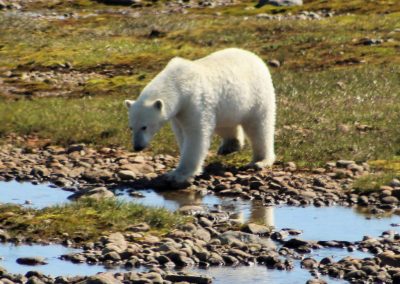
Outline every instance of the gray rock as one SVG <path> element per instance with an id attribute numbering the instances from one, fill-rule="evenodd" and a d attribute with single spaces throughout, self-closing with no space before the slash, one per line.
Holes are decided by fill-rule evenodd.
<path id="1" fill-rule="evenodd" d="M 108 180 L 112 177 L 112 173 L 106 170 L 94 169 L 93 170 L 89 170 L 85 171 L 82 175 L 82 178 L 87 181 L 92 183 L 96 183 L 100 182 L 104 180 Z"/>
<path id="2" fill-rule="evenodd" d="M 151 272 L 144 274 L 144 278 L 152 281 L 150 282 L 152 283 L 161 283 L 159 284 L 164 283 L 162 276 L 158 273 L 154 272 Z"/>
<path id="3" fill-rule="evenodd" d="M 136 174 L 133 172 L 129 170 L 121 170 L 118 172 L 118 176 L 123 180 L 131 180 L 136 178 Z"/>
<path id="4" fill-rule="evenodd" d="M 285 241 L 284 247 L 292 248 L 296 248 L 294 249 L 304 246 L 308 246 L 309 244 L 309 242 L 307 241 L 295 238 L 291 239 L 286 242 Z"/>
<path id="5" fill-rule="evenodd" d="M 174 283 L 181 282 L 185 282 L 197 284 L 207 284 L 212 283 L 212 279 L 208 277 L 204 276 L 198 276 L 184 275 L 180 275 L 170 274 L 165 276 L 165 280 L 170 281 Z"/>
<path id="6" fill-rule="evenodd" d="M 368 205 L 369 201 L 368 197 L 364 195 L 360 196 L 359 195 L 357 202 L 359 204 L 364 206 Z"/>
<path id="7" fill-rule="evenodd" d="M 320 265 L 325 265 L 333 263 L 335 261 L 330 257 L 326 257 L 322 259 L 321 258 Z"/>
<path id="8" fill-rule="evenodd" d="M 116 251 L 112 251 L 110 252 L 105 254 L 104 257 L 105 260 L 118 261 L 122 260 L 121 259 L 121 257 Z"/>
<path id="9" fill-rule="evenodd" d="M 249 233 L 259 235 L 264 235 L 270 233 L 270 231 L 271 231 L 269 227 L 263 225 L 259 225 L 254 223 L 248 223 L 243 229 L 243 231 Z"/>
<path id="10" fill-rule="evenodd" d="M 199 224 L 205 227 L 212 227 L 213 223 L 214 222 L 204 217 L 200 217 L 199 220 Z"/>
<path id="11" fill-rule="evenodd" d="M 265 5 L 283 6 L 299 6 L 303 5 L 303 1 L 301 0 L 260 0 L 256 6 L 256 8 L 259 8 Z"/>
<path id="12" fill-rule="evenodd" d="M 101 199 L 106 198 L 110 198 L 114 197 L 114 193 L 106 188 L 104 187 L 98 187 L 93 189 L 83 190 L 79 191 L 69 196 L 68 199 L 73 200 L 78 200 L 82 198 L 90 198 L 98 200 Z"/>
<path id="13" fill-rule="evenodd" d="M 266 265 L 268 267 L 273 267 L 278 264 L 282 262 L 281 261 L 277 255 L 262 255 L 258 257 L 257 258 L 257 262 Z"/>
<path id="14" fill-rule="evenodd" d="M 314 269 L 318 266 L 318 264 L 316 260 L 312 258 L 304 258 L 301 262 L 301 267 L 309 270 Z"/>
<path id="15" fill-rule="evenodd" d="M 225 264 L 224 260 L 222 256 L 215 252 L 211 252 L 209 257 L 207 261 L 210 265 L 217 266 L 223 265 Z"/>
<path id="16" fill-rule="evenodd" d="M 112 274 L 110 273 L 99 273 L 99 274 L 92 276 L 89 277 L 83 281 L 77 283 L 82 284 L 121 284 L 122 282 L 114 278 Z"/>
<path id="17" fill-rule="evenodd" d="M 201 206 L 191 205 L 184 205 L 186 206 L 182 206 L 179 210 L 179 212 L 185 215 L 194 215 L 201 214 L 206 212 L 205 208 Z"/>
<path id="18" fill-rule="evenodd" d="M 236 244 L 240 245 L 241 244 L 247 244 L 251 243 L 255 244 L 259 244 L 269 248 L 270 249 L 274 249 L 276 248 L 275 244 L 271 241 L 266 239 L 263 239 L 255 235 L 243 232 L 237 231 L 228 231 L 218 236 L 218 238 L 222 244 L 227 245 Z"/>
<path id="19" fill-rule="evenodd" d="M 7 278 L 0 278 L 0 283 L 3 284 L 15 284 L 15 282 Z"/>
<path id="20" fill-rule="evenodd" d="M 382 198 L 382 202 L 386 204 L 396 204 L 400 201 L 394 196 L 387 196 Z"/>
<path id="21" fill-rule="evenodd" d="M 367 275 L 364 271 L 360 270 L 354 270 L 349 272 L 344 275 L 344 279 L 348 280 L 355 279 L 361 279 L 367 277 Z"/>
<path id="22" fill-rule="evenodd" d="M 266 19 L 271 20 L 276 18 L 274 17 L 276 16 L 265 13 L 259 13 L 261 14 L 257 14 L 256 17 L 262 19 Z"/>
<path id="23" fill-rule="evenodd" d="M 69 154 L 75 152 L 79 152 L 85 149 L 85 144 L 73 144 L 68 147 L 66 152 Z"/>
<path id="24" fill-rule="evenodd" d="M 206 229 L 200 228 L 199 229 L 198 228 L 194 234 L 195 235 L 197 239 L 204 240 L 202 241 L 209 242 L 211 240 L 211 236 L 210 231 L 209 233 Z"/>
<path id="25" fill-rule="evenodd" d="M 327 284 L 327 282 L 325 280 L 321 279 L 311 279 L 307 281 L 306 284 Z"/>
<path id="26" fill-rule="evenodd" d="M 121 233 L 117 232 L 112 234 L 107 238 L 107 242 L 105 246 L 105 249 L 103 249 L 103 253 L 107 253 L 113 251 L 118 252 L 116 253 L 121 253 L 127 249 L 128 245 L 128 244 L 124 237 Z"/>
<path id="27" fill-rule="evenodd" d="M 132 5 L 136 3 L 136 0 L 102 0 L 98 2 L 102 2 L 109 5 L 117 5 L 128 6 Z"/>
<path id="28" fill-rule="evenodd" d="M 339 160 L 336 162 L 336 166 L 340 168 L 346 168 L 350 165 L 355 164 L 355 162 L 351 160 Z"/>
<path id="29" fill-rule="evenodd" d="M 146 223 L 139 223 L 141 224 L 134 225 L 127 228 L 128 231 L 133 232 L 146 232 L 150 230 L 150 226 Z"/>
<path id="30" fill-rule="evenodd" d="M 39 278 L 40 277 L 33 276 L 32 277 L 31 276 L 25 284 L 43 284 L 46 283 Z"/>
<path id="31" fill-rule="evenodd" d="M 230 265 L 235 266 L 239 264 L 239 260 L 236 258 L 230 255 L 224 255 L 222 256 L 223 258 L 224 263 L 225 261 L 225 265 Z"/>
<path id="32" fill-rule="evenodd" d="M 31 174 L 32 175 L 39 177 L 48 177 L 50 173 L 48 169 L 44 167 L 38 166 L 37 166 L 32 169 Z"/>
<path id="33" fill-rule="evenodd" d="M 389 184 L 390 186 L 394 188 L 396 187 L 400 187 L 400 180 L 398 179 L 393 179 Z"/>
<path id="34" fill-rule="evenodd" d="M 170 252 L 165 255 L 178 267 L 183 267 L 190 266 L 194 265 L 194 261 L 192 259 L 185 256 L 178 252 Z"/>
<path id="35" fill-rule="evenodd" d="M 246 259 L 248 259 L 252 257 L 253 256 L 249 254 L 244 251 L 243 251 L 239 249 L 232 248 L 227 252 L 231 255 L 236 257 L 240 257 Z"/>
<path id="36" fill-rule="evenodd" d="M 1 229 L 0 230 L 0 242 L 4 242 L 8 240 L 10 237 L 9 235 L 5 230 Z"/>
<path id="37" fill-rule="evenodd" d="M 273 67 L 277 67 L 276 68 L 281 66 L 281 64 L 278 60 L 274 59 L 269 61 L 268 62 L 269 66 Z"/>
<path id="38" fill-rule="evenodd" d="M 43 257 L 20 257 L 22 258 L 17 258 L 16 262 L 19 264 L 28 265 L 33 265 L 31 266 L 38 265 L 46 265 L 47 263 Z"/>
<path id="39" fill-rule="evenodd" d="M 400 267 L 400 255 L 393 253 L 395 252 L 389 251 L 385 251 L 377 256 L 381 261 L 383 265 L 387 265 L 396 267 Z"/>
<path id="40" fill-rule="evenodd" d="M 381 39 L 365 38 L 362 38 L 359 42 L 360 44 L 369 46 L 371 45 L 375 45 L 382 44 L 383 42 L 383 40 Z"/>

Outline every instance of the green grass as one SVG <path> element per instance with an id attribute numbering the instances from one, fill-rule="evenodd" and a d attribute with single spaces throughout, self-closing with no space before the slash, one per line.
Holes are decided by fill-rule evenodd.
<path id="1" fill-rule="evenodd" d="M 260 8 L 256 9 L 254 7 L 257 1 L 250 1 L 246 0 L 237 5 L 224 7 L 224 6 L 211 10 L 201 10 L 198 12 L 207 13 L 214 13 L 217 11 L 223 14 L 238 15 L 252 15 L 262 13 L 274 14 L 295 13 L 301 11 L 322 11 L 320 10 L 332 11 L 338 14 L 352 13 L 360 15 L 361 14 L 372 14 L 379 13 L 377 14 L 400 12 L 400 3 L 395 0 L 316 0 L 304 0 L 304 5 L 300 6 L 286 7 L 278 7 L 271 5 L 266 5 Z"/>
<path id="2" fill-rule="evenodd" d="M 366 160 L 387 159 L 400 152 L 400 129 L 396 126 L 400 118 L 400 60 L 399 51 L 400 33 L 394 31 L 400 24 L 398 20 L 400 15 L 399 2 L 386 0 L 384 5 L 373 0 L 329 1 L 306 1 L 305 6 L 285 9 L 267 6 L 259 10 L 244 10 L 245 6 L 254 5 L 248 2 L 233 6 L 214 9 L 193 9 L 187 14 L 166 14 L 154 15 L 152 8 L 140 10 L 141 17 L 128 17 L 119 13 L 95 14 L 105 6 L 84 0 L 61 3 L 52 7 L 56 11 L 70 10 L 88 17 L 54 20 L 18 17 L 10 14 L 0 17 L 0 71 L 13 70 L 51 70 L 69 62 L 75 71 L 106 73 L 99 78 L 89 80 L 71 92 L 80 98 L 35 98 L 35 92 L 57 90 L 56 85 L 31 82 L 29 86 L 17 77 L 5 80 L 13 87 L 30 89 L 33 93 L 29 100 L 14 95 L 9 99 L 0 99 L 0 135 L 16 134 L 36 134 L 57 144 L 84 142 L 94 146 L 115 145 L 130 149 L 130 134 L 127 128 L 127 115 L 121 101 L 136 98 L 145 84 L 160 71 L 171 58 L 177 55 L 191 59 L 199 58 L 213 51 L 232 46 L 244 48 L 256 52 L 265 60 L 280 59 L 282 67 L 271 70 L 277 93 L 278 109 L 276 142 L 278 158 L 284 161 L 294 161 L 301 165 L 320 165 L 329 160 L 344 159 Z M 341 15 L 317 21 L 277 20 L 256 19 L 253 15 L 259 12 L 295 12 L 300 9 L 317 10 L 323 8 L 339 11 Z M 175 138 L 166 126 L 155 138 L 148 153 L 177 153 Z M 242 164 L 250 160 L 250 150 L 247 146 L 242 153 L 229 156 L 222 161 L 234 164 Z M 358 43 L 363 37 L 392 39 L 379 45 L 367 47 Z M 151 39 L 148 35 L 153 28 L 166 32 L 162 37 Z M 347 125 L 348 132 L 338 130 L 340 125 Z M 359 125 L 368 125 L 367 131 L 360 130 Z M 0 88 L 0 96 L 5 94 L 7 88 Z M 124 8 L 106 7 L 117 11 Z M 85 5 L 86 11 L 76 9 Z M 214 16 L 219 10 L 223 16 Z M 213 156 L 210 160 L 221 160 Z M 212 150 L 216 150 L 216 140 Z"/>
<path id="3" fill-rule="evenodd" d="M 355 180 L 354 185 L 353 183 L 352 187 L 355 191 L 360 193 L 363 192 L 370 192 L 379 191 L 381 186 L 387 185 L 391 182 L 390 181 L 397 177 L 399 177 L 393 172 L 388 172 L 372 173 L 361 177 Z"/>
<path id="4" fill-rule="evenodd" d="M 359 178 L 354 181 L 353 188 L 358 192 L 368 192 L 379 191 L 381 186 L 388 185 L 392 180 L 396 178 L 400 178 L 400 156 L 396 156 L 388 160 L 377 160 L 369 161 L 369 163 L 372 167 L 373 173 L 368 174 Z"/>
<path id="5" fill-rule="evenodd" d="M 6 228 L 9 233 L 13 236 L 22 235 L 26 237 L 39 238 L 43 240 L 53 238 L 61 238 L 66 233 L 72 238 L 78 237 L 85 240 L 94 240 L 103 235 L 114 232 L 124 232 L 130 226 L 143 222 L 145 222 L 150 225 L 152 233 L 160 235 L 189 220 L 188 218 L 161 208 L 154 208 L 136 204 L 118 201 L 113 199 L 100 201 L 96 200 L 87 199 L 65 205 L 45 208 L 40 210 L 28 209 L 16 206 L 8 205 L 0 205 L 0 224 L 2 228 Z"/>
<path id="6" fill-rule="evenodd" d="M 330 70 L 308 73 L 295 73 L 288 71 L 274 71 L 273 76 L 277 92 L 278 106 L 276 146 L 279 159 L 306 165 L 323 163 L 329 160 L 344 159 L 366 160 L 387 159 L 393 156 L 400 148 L 399 139 L 400 129 L 394 126 L 400 118 L 400 98 L 397 91 L 400 87 L 399 67 L 364 66 L 359 68 Z M 3 122 L 0 126 L 0 133 L 38 134 L 41 138 L 52 138 L 53 143 L 64 144 L 83 142 L 96 146 L 113 145 L 121 145 L 130 150 L 130 133 L 127 126 L 127 111 L 123 105 L 124 98 L 135 98 L 139 92 L 134 91 L 130 94 L 114 96 L 104 96 L 64 99 L 52 98 L 12 101 L 0 99 L 0 111 L 3 115 Z M 166 153 L 175 154 L 177 149 L 174 137 L 169 127 L 164 127 L 151 144 L 150 153 Z M 248 146 L 243 152 L 229 156 L 224 160 L 234 164 L 246 162 L 250 159 L 250 150 Z M 337 129 L 340 124 L 348 125 L 349 130 L 345 133 Z M 356 127 L 360 124 L 370 126 L 369 130 L 363 131 Z M 342 87 L 337 86 L 340 81 Z M 212 148 L 215 150 L 217 142 Z M 101 81 L 96 84 L 105 83 Z"/>

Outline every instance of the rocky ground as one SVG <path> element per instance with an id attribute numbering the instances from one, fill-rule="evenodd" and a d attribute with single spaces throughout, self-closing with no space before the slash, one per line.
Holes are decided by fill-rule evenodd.
<path id="1" fill-rule="evenodd" d="M 230 0 L 168 1 L 108 0 L 97 1 L 81 0 L 0 0 L 1 25 L 6 31 L 2 36 L 0 78 L 0 106 L 7 116 L 0 128 L 0 181 L 48 182 L 71 193 L 70 200 L 113 198 L 120 187 L 127 188 L 131 196 L 141 197 L 137 189 L 178 190 L 183 194 L 196 192 L 202 196 L 213 195 L 241 200 L 254 200 L 262 206 L 286 205 L 293 206 L 360 206 L 363 212 L 374 215 L 399 214 L 400 181 L 394 178 L 379 188 L 370 191 L 352 187 L 354 182 L 374 172 L 367 163 L 336 159 L 341 156 L 362 160 L 386 158 L 398 150 L 398 136 L 392 122 L 398 120 L 395 95 L 398 82 L 397 54 L 400 30 L 397 21 L 398 5 L 393 0 L 390 4 L 356 3 L 352 1 L 305 1 L 304 5 L 288 8 L 263 6 L 267 3 L 299 3 L 303 1 L 260 1 L 259 5 Z M 0 267 L 0 284 L 23 283 L 211 283 L 210 277 L 177 272 L 179 268 L 248 265 L 261 265 L 271 269 L 290 271 L 297 262 L 310 272 L 310 283 L 325 283 L 324 275 L 354 283 L 400 283 L 400 235 L 395 231 L 385 231 L 378 237 L 367 236 L 356 242 L 333 240 L 323 241 L 302 239 L 298 228 L 276 229 L 256 223 L 242 224 L 237 215 L 221 207 L 209 209 L 196 205 L 186 205 L 179 209 L 180 214 L 189 216 L 188 221 L 167 232 L 154 232 L 148 223 L 133 223 L 126 231 L 107 233 L 94 241 L 83 238 L 74 238 L 66 234 L 47 239 L 36 236 L 14 235 L 13 227 L 4 214 L 0 219 L 0 242 L 20 244 L 29 242 L 54 243 L 80 248 L 83 252 L 61 256 L 66 261 L 133 268 L 131 272 L 105 273 L 90 277 L 49 277 L 33 270 L 23 275 L 9 273 Z M 253 50 L 269 64 L 277 87 L 279 111 L 277 138 L 280 154 L 286 163 L 276 163 L 274 168 L 261 171 L 212 163 L 206 167 L 204 174 L 189 184 L 181 185 L 167 183 L 161 176 L 176 165 L 178 158 L 168 155 L 138 155 L 124 150 L 122 142 L 128 141 L 125 112 L 115 106 L 134 94 L 173 56 L 196 58 L 229 45 Z M 371 257 L 362 259 L 348 257 L 338 260 L 328 257 L 318 260 L 309 252 L 336 247 L 351 252 L 357 250 L 371 253 Z M 18 258 L 17 263 L 28 265 L 45 264 L 45 258 Z M 335 158 L 320 167 L 301 167 L 290 161 L 309 162 L 324 161 Z M 81 97 L 93 102 L 100 99 L 99 107 L 79 108 L 85 101 Z M 68 104 L 69 113 L 63 108 L 50 108 L 57 99 Z M 164 151 L 169 143 L 164 132 L 162 140 L 153 141 Z M 97 148 L 81 144 L 71 145 L 70 141 L 91 141 Z M 49 140 L 40 139 L 35 136 L 21 136 L 25 133 L 38 133 Z M 124 117 L 103 117 L 105 113 L 123 113 Z M 62 119 L 54 121 L 54 113 L 62 114 Z M 84 116 L 92 113 L 96 114 L 94 121 Z M 135 268 L 143 268 L 145 272 L 135 272 Z M 31 218 L 29 211 L 21 218 Z M 101 147 L 116 144 L 122 147 Z M 70 145 L 63 148 L 54 144 Z"/>
<path id="2" fill-rule="evenodd" d="M 193 216 L 193 221 L 182 225 L 162 236 L 150 234 L 150 226 L 144 223 L 132 225 L 127 232 L 104 236 L 95 242 L 86 242 L 64 239 L 62 244 L 84 248 L 83 252 L 62 257 L 77 264 L 83 262 L 128 267 L 150 267 L 150 272 L 142 273 L 135 272 L 99 275 L 94 277 L 52 278 L 33 272 L 23 276 L 0 271 L 0 281 L 7 283 L 15 282 L 42 283 L 118 283 L 122 282 L 143 283 L 211 283 L 211 278 L 177 274 L 170 269 L 196 266 L 204 268 L 211 266 L 228 265 L 227 266 L 261 264 L 271 269 L 288 270 L 293 269 L 293 261 L 301 260 L 303 268 L 309 269 L 313 276 L 328 275 L 335 278 L 343 278 L 353 283 L 398 283 L 400 272 L 400 235 L 393 231 L 384 232 L 380 238 L 366 237 L 358 242 L 322 241 L 309 241 L 298 238 L 299 231 L 295 229 L 276 231 L 269 227 L 253 223 L 242 225 L 236 220 L 234 215 L 219 208 L 209 211 L 200 206 L 188 206 L 181 207 L 180 213 Z M 47 181 L 74 193 L 71 197 L 78 199 L 83 196 L 95 198 L 113 197 L 115 188 L 128 185 L 132 190 L 131 194 L 135 196 L 135 189 L 146 188 L 182 190 L 158 177 L 176 164 L 176 158 L 165 155 L 151 157 L 130 153 L 117 148 L 104 148 L 96 150 L 82 144 L 65 147 L 52 146 L 32 137 L 10 137 L 9 142 L 2 146 L 0 152 L 0 179 L 6 181 L 15 179 L 19 181 L 27 180 L 38 183 Z M 378 214 L 390 211 L 398 213 L 400 182 L 395 180 L 377 192 L 355 193 L 351 187 L 353 180 L 369 171 L 368 165 L 343 160 L 328 163 L 322 168 L 298 170 L 293 162 L 275 166 L 273 170 L 255 171 L 249 169 L 227 168 L 219 164 L 208 165 L 204 174 L 185 186 L 186 190 L 199 191 L 203 194 L 210 194 L 262 201 L 263 205 L 287 204 L 293 206 L 328 206 L 337 205 L 350 206 L 355 204 L 365 207 L 370 213 Z M 329 258 L 318 261 L 304 255 L 314 250 L 332 247 L 353 250 L 358 249 L 371 252 L 375 257 L 363 259 L 346 258 L 336 262 Z M 7 225 L 2 225 L 0 239 L 4 242 L 20 242 L 24 240 L 12 238 L 7 234 Z M 309 283 L 325 283 L 320 278 Z"/>
<path id="3" fill-rule="evenodd" d="M 11 138 L 11 143 L 3 145 L 0 152 L 0 179 L 5 180 L 12 180 L 42 182 L 48 181 L 69 191 L 87 191 L 89 195 L 93 189 L 106 186 L 110 190 L 126 185 L 136 189 L 150 188 L 162 190 L 183 187 L 205 192 L 209 191 L 222 196 L 232 196 L 248 199 L 255 199 L 263 201 L 266 205 L 285 204 L 296 206 L 313 205 L 318 206 L 341 205 L 348 206 L 356 204 L 368 207 L 372 213 L 377 213 L 383 210 L 397 210 L 400 196 L 400 182 L 395 179 L 388 185 L 375 192 L 371 191 L 358 193 L 350 187 L 355 178 L 366 175 L 370 170 L 367 163 L 358 164 L 354 161 L 342 160 L 335 162 L 328 162 L 325 167 L 309 169 L 297 169 L 295 163 L 291 162 L 279 165 L 270 170 L 258 171 L 244 168 L 226 167 L 219 163 L 207 165 L 203 175 L 195 179 L 192 184 L 178 185 L 167 183 L 161 176 L 176 165 L 177 159 L 168 155 L 159 155 L 151 157 L 125 151 L 120 148 L 102 148 L 98 150 L 87 147 L 83 144 L 75 144 L 66 148 L 57 146 L 45 145 L 41 148 L 23 147 L 14 147 L 18 140 L 26 145 L 45 142 L 38 142 L 34 137 L 20 138 Z"/>

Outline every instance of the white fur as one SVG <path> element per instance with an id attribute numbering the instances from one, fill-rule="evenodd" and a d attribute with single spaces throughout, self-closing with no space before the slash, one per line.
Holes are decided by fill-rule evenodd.
<path id="1" fill-rule="evenodd" d="M 172 59 L 168 64 L 144 89 L 136 102 L 130 101 L 125 102 L 129 109 L 129 123 L 134 132 L 133 136 L 134 142 L 137 135 L 145 147 L 151 138 L 164 122 L 171 121 L 173 130 L 176 136 L 180 150 L 181 158 L 178 167 L 167 176 L 179 183 L 201 173 L 203 164 L 209 148 L 212 135 L 215 132 L 223 138 L 219 153 L 224 154 L 239 150 L 244 144 L 244 131 L 250 140 L 253 151 L 252 165 L 261 168 L 272 165 L 275 159 L 274 149 L 275 105 L 275 94 L 269 70 L 263 61 L 253 53 L 239 49 L 232 48 L 219 51 L 198 60 L 192 61 L 179 58 Z M 146 134 L 141 132 L 140 127 L 145 124 L 153 126 Z M 156 101 L 162 101 L 162 108 L 158 111 L 154 106 Z"/>

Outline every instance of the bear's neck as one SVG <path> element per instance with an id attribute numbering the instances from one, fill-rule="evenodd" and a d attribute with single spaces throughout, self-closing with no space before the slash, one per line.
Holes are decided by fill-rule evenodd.
<path id="1" fill-rule="evenodd" d="M 167 120 L 169 120 L 173 118 L 177 115 L 180 110 L 180 108 L 181 102 L 179 101 L 177 96 L 175 97 L 170 96 L 167 100 L 164 101 L 165 107 L 165 113 Z"/>

